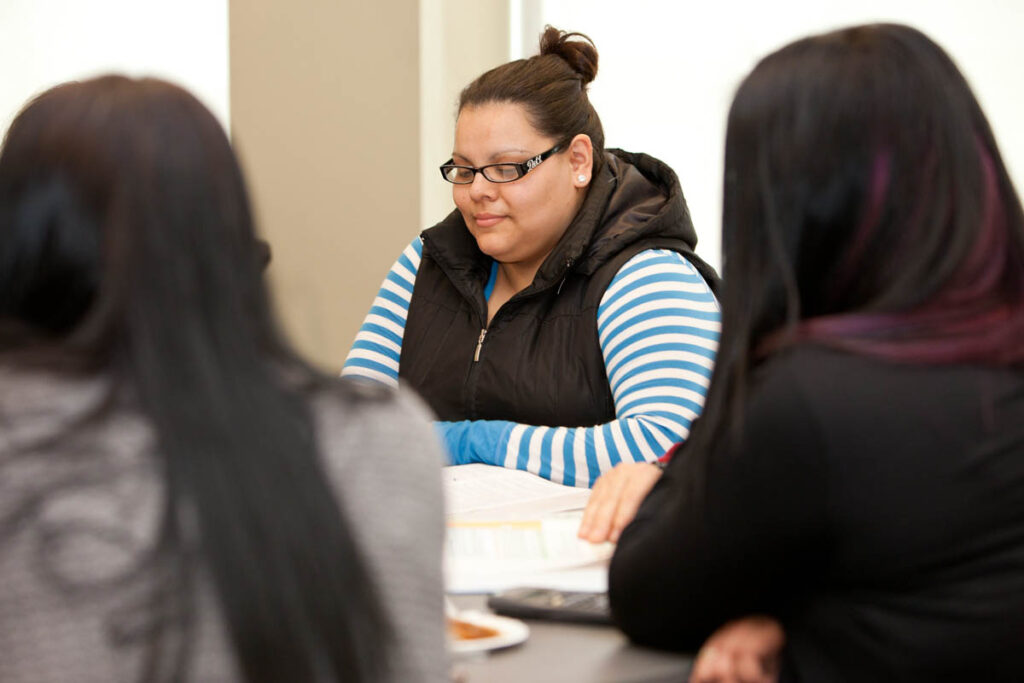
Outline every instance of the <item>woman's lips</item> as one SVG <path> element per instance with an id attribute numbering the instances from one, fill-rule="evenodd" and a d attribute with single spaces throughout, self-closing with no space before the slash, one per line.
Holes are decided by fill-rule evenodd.
<path id="1" fill-rule="evenodd" d="M 480 227 L 491 227 L 504 219 L 504 216 L 491 214 L 475 214 L 474 219 L 475 223 Z"/>

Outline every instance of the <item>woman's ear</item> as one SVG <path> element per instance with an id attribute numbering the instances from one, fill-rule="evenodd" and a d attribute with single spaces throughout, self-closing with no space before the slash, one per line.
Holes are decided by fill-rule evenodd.
<path id="1" fill-rule="evenodd" d="M 577 134 L 570 142 L 568 146 L 568 155 L 572 176 L 572 182 L 575 187 L 586 188 L 591 179 L 593 168 L 593 146 L 590 137 L 585 134 Z"/>

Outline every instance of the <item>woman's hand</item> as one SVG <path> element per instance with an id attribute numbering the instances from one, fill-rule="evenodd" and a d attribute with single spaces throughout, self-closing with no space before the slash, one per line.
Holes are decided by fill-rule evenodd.
<path id="1" fill-rule="evenodd" d="M 661 469 L 651 463 L 620 463 L 599 478 L 595 484 L 585 510 L 578 534 L 580 538 L 595 543 L 607 541 L 616 542 L 622 531 L 634 517 L 641 503 L 661 476 Z"/>
<path id="2" fill-rule="evenodd" d="M 785 643 L 785 634 L 779 622 L 770 617 L 758 615 L 735 620 L 724 625 L 714 632 L 705 642 L 698 653 L 690 677 L 690 683 L 774 683 L 778 680 L 781 651 Z"/>

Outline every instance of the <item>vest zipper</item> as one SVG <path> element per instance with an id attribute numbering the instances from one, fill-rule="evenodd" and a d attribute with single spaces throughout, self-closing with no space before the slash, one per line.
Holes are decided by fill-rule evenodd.
<path id="1" fill-rule="evenodd" d="M 556 291 L 556 296 L 560 295 L 561 290 L 566 281 L 569 269 L 571 268 L 574 262 L 574 258 L 568 256 L 565 261 L 565 271 Z"/>
<path id="2" fill-rule="evenodd" d="M 482 328 L 479 336 L 474 355 L 474 362 L 478 362 L 480 358 L 481 349 L 487 332 L 487 328 Z"/>
<path id="3" fill-rule="evenodd" d="M 476 396 L 477 364 L 480 359 L 483 344 L 488 331 L 487 327 L 482 326 L 474 352 L 473 360 L 466 384 L 466 401 L 469 419 L 477 419 Z M 575 261 L 573 257 L 566 257 L 565 262 L 565 271 L 556 291 L 556 296 L 560 293 L 568 274 Z M 486 301 L 482 320 L 486 322 Z M 502 311 L 496 311 L 495 318 Z M 516 299 L 514 295 L 509 301 Z"/>

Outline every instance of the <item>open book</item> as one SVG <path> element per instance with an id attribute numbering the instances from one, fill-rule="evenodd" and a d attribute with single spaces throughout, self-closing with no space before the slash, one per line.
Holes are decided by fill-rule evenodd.
<path id="1" fill-rule="evenodd" d="M 479 464 L 444 467 L 444 486 L 448 510 L 447 540 L 445 550 L 445 571 L 448 592 L 489 592 L 517 586 L 536 586 L 575 590 L 604 591 L 607 584 L 607 562 L 614 547 L 610 544 L 593 545 L 577 538 L 576 534 L 590 491 L 556 484 L 526 472 Z"/>

